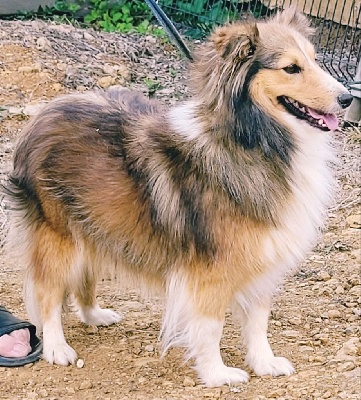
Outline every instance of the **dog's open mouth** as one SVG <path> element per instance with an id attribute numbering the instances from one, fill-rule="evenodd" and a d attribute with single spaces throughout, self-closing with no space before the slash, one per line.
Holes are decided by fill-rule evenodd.
<path id="1" fill-rule="evenodd" d="M 279 102 L 286 108 L 287 112 L 288 111 L 298 118 L 306 120 L 309 124 L 320 129 L 324 131 L 336 130 L 338 127 L 338 120 L 335 114 L 327 113 L 323 113 L 302 104 L 297 101 L 285 96 L 278 97 Z"/>

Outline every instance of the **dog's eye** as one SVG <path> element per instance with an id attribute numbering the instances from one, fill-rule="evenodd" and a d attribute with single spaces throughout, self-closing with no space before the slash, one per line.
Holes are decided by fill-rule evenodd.
<path id="1" fill-rule="evenodd" d="M 301 72 L 301 68 L 297 65 L 295 64 L 291 64 L 286 67 L 282 69 L 284 70 L 284 71 L 289 74 L 296 74 Z"/>

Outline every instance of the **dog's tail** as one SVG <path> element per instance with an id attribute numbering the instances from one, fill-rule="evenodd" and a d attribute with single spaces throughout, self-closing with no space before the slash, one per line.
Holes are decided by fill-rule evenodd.
<path id="1" fill-rule="evenodd" d="M 35 195 L 31 193 L 22 180 L 17 178 L 12 174 L 6 183 L 1 187 L 5 195 L 5 201 L 6 207 L 10 215 L 10 221 L 9 230 L 5 242 L 6 252 L 13 262 L 14 258 L 26 268 L 23 292 L 24 299 L 29 317 L 32 323 L 40 330 L 41 326 L 39 312 L 33 289 L 33 272 L 31 267 L 31 238 L 35 230 L 40 217 L 39 208 L 40 203 L 35 200 Z"/>

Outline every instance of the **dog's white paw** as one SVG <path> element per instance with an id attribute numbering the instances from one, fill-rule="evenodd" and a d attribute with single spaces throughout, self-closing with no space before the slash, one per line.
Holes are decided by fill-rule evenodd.
<path id="1" fill-rule="evenodd" d="M 77 359 L 77 354 L 74 349 L 65 342 L 56 344 L 55 343 L 47 344 L 45 340 L 44 343 L 42 358 L 47 361 L 51 364 L 56 364 L 66 366 L 69 364 L 74 364 Z"/>
<path id="2" fill-rule="evenodd" d="M 248 363 L 248 364 L 258 376 L 269 375 L 275 376 L 284 375 L 288 376 L 294 373 L 295 370 L 291 362 L 287 358 L 281 357 L 273 357 L 268 359 L 257 360 L 256 362 Z"/>
<path id="3" fill-rule="evenodd" d="M 247 382 L 249 380 L 249 376 L 247 372 L 241 369 L 229 367 L 223 365 L 218 367 L 212 368 L 207 368 L 207 370 L 201 370 L 197 368 L 198 373 L 201 380 L 207 387 L 216 387 L 221 386 L 225 384 L 235 384 Z"/>
<path id="4" fill-rule="evenodd" d="M 121 315 L 114 311 L 109 309 L 101 309 L 98 305 L 97 307 L 84 309 L 80 313 L 80 317 L 83 322 L 89 325 L 102 325 L 107 326 L 118 322 L 122 319 Z"/>

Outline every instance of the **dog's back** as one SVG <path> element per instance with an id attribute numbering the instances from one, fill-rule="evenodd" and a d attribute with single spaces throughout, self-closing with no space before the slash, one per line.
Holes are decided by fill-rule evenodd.
<path id="1" fill-rule="evenodd" d="M 163 107 L 155 102 L 150 102 L 140 94 L 121 88 L 114 87 L 106 92 L 95 92 L 84 95 L 65 96 L 52 102 L 43 109 L 38 116 L 27 125 L 17 146 L 14 159 L 14 169 L 10 177 L 7 189 L 12 207 L 19 212 L 18 225 L 36 227 L 46 223 L 65 238 L 71 230 L 71 221 L 75 224 L 80 224 L 82 229 L 86 230 L 91 216 L 89 215 L 95 203 L 104 204 L 108 202 L 122 204 L 121 197 L 130 193 L 127 187 L 127 173 L 124 160 L 125 150 L 130 141 L 129 125 L 135 125 L 141 120 L 151 120 L 156 113 L 161 113 Z M 120 198 L 114 199 L 114 192 L 108 192 L 116 187 Z"/>

